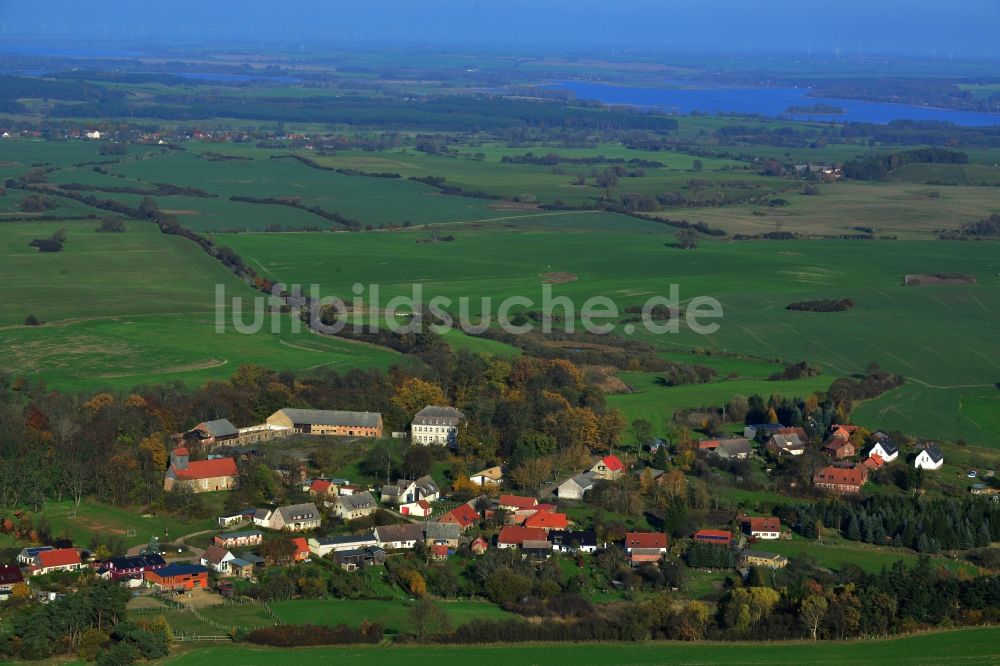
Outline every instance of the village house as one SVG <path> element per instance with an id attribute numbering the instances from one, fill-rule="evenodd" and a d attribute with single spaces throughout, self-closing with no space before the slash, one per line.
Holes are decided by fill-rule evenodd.
<path id="1" fill-rule="evenodd" d="M 208 585 L 208 570 L 205 566 L 192 564 L 181 564 L 175 563 L 158 570 L 144 572 L 143 577 L 147 584 L 159 590 L 190 590 L 198 588 L 207 589 Z"/>
<path id="2" fill-rule="evenodd" d="M 763 567 L 773 569 L 783 568 L 787 565 L 788 561 L 787 557 L 779 554 L 769 552 L 753 550 L 745 550 L 741 556 L 741 565 L 748 567 Z"/>
<path id="3" fill-rule="evenodd" d="M 236 578 L 251 578 L 254 574 L 257 567 L 254 562 L 249 561 L 240 557 L 235 557 L 228 562 L 230 575 Z"/>
<path id="4" fill-rule="evenodd" d="M 698 543 L 704 543 L 727 546 L 731 545 L 733 537 L 731 532 L 727 530 L 701 529 L 693 533 L 692 540 Z"/>
<path id="5" fill-rule="evenodd" d="M 804 454 L 805 450 L 805 445 L 796 433 L 789 434 L 775 433 L 768 438 L 765 447 L 767 451 L 776 456 L 788 455 L 793 456 L 799 456 Z"/>
<path id="6" fill-rule="evenodd" d="M 400 506 L 400 514 L 404 516 L 418 518 L 428 518 L 433 512 L 433 506 L 427 501 L 422 499 L 415 502 L 404 504 Z"/>
<path id="7" fill-rule="evenodd" d="M 431 502 L 436 501 L 440 496 L 440 489 L 431 476 L 426 475 L 416 480 L 400 479 L 393 485 L 382 486 L 381 497 L 382 502 L 394 504 L 408 504 L 422 499 Z"/>
<path id="8" fill-rule="evenodd" d="M 427 522 L 422 525 L 425 543 L 428 546 L 445 544 L 453 550 L 458 547 L 462 530 L 459 525 L 452 523 Z"/>
<path id="9" fill-rule="evenodd" d="M 308 485 L 308 493 L 313 497 L 320 501 L 338 496 L 338 487 L 331 481 L 327 479 L 315 479 Z"/>
<path id="10" fill-rule="evenodd" d="M 447 560 L 452 551 L 447 545 L 441 544 L 437 544 L 430 547 L 429 551 L 430 559 L 437 561 Z"/>
<path id="11" fill-rule="evenodd" d="M 514 512 L 522 510 L 535 508 L 538 504 L 537 498 L 508 494 L 501 494 L 498 499 L 498 507 L 504 510 Z"/>
<path id="12" fill-rule="evenodd" d="M 383 434 L 383 422 L 381 413 L 344 411 L 284 408 L 267 417 L 267 424 L 273 428 L 290 430 L 297 434 L 380 438 Z"/>
<path id="13" fill-rule="evenodd" d="M 418 524 L 406 523 L 408 524 L 376 526 L 375 534 L 378 546 L 386 550 L 395 550 L 412 549 L 419 542 L 424 541 L 424 528 Z"/>
<path id="14" fill-rule="evenodd" d="M 626 534 L 624 545 L 629 560 L 633 565 L 643 563 L 657 563 L 667 551 L 668 543 L 668 536 L 664 533 L 649 533 L 635 532 Z"/>
<path id="15" fill-rule="evenodd" d="M 539 528 L 546 531 L 553 530 L 564 530 L 568 528 L 569 522 L 567 515 L 562 513 L 557 513 L 550 511 L 537 511 L 522 523 L 524 527 L 533 528 Z"/>
<path id="16" fill-rule="evenodd" d="M 594 485 L 595 474 L 591 471 L 587 471 L 564 481 L 558 485 L 556 492 L 557 496 L 562 499 L 573 499 L 578 500 L 583 499 L 585 493 L 591 490 Z"/>
<path id="17" fill-rule="evenodd" d="M 223 527 L 227 527 L 243 523 L 244 522 L 252 522 L 256 509 L 250 508 L 236 513 L 219 516 L 218 521 L 219 526 Z"/>
<path id="18" fill-rule="evenodd" d="M 500 486 L 503 482 L 503 471 L 501 466 L 496 466 L 476 472 L 469 477 L 470 481 L 480 486 Z"/>
<path id="19" fill-rule="evenodd" d="M 23 575 L 19 567 L 10 565 L 0 565 L 0 602 L 9 600 L 12 596 L 26 596 L 27 592 L 27 586 L 24 580 Z"/>
<path id="20" fill-rule="evenodd" d="M 720 440 L 718 446 L 714 449 L 714 454 L 720 458 L 727 460 L 746 460 L 750 458 L 752 450 L 749 440 L 739 438 Z"/>
<path id="21" fill-rule="evenodd" d="M 596 534 L 593 530 L 579 531 L 553 530 L 548 532 L 548 539 L 554 551 L 565 553 L 572 553 L 579 552 L 592 553 L 597 550 L 597 539 Z"/>
<path id="22" fill-rule="evenodd" d="M 296 537 L 291 540 L 295 548 L 293 555 L 293 561 L 298 562 L 308 561 L 311 555 L 311 551 L 306 538 L 302 537 Z"/>
<path id="23" fill-rule="evenodd" d="M 229 574 L 229 562 L 236 558 L 229 550 L 213 544 L 209 546 L 201 556 L 200 561 L 201 565 L 221 574 Z"/>
<path id="24" fill-rule="evenodd" d="M 375 499 L 369 491 L 365 491 L 349 495 L 342 495 L 337 498 L 333 505 L 333 511 L 336 516 L 344 520 L 353 520 L 365 517 L 374 513 L 379 509 Z"/>
<path id="25" fill-rule="evenodd" d="M 253 521 L 254 525 L 265 528 L 269 528 L 271 523 L 271 518 L 273 514 L 273 510 L 269 508 L 256 509 L 253 516 Z"/>
<path id="26" fill-rule="evenodd" d="M 884 433 L 879 432 L 872 435 L 871 439 L 874 443 L 868 453 L 869 456 L 878 455 L 884 463 L 891 463 L 897 459 L 899 451 L 898 447 L 892 439 Z"/>
<path id="27" fill-rule="evenodd" d="M 594 478 L 604 480 L 615 480 L 621 477 L 625 471 L 625 467 L 622 461 L 616 455 L 612 454 L 598 459 L 592 466 L 589 471 L 594 475 Z"/>
<path id="28" fill-rule="evenodd" d="M 845 440 L 849 440 L 851 436 L 859 427 L 855 425 L 845 424 L 834 424 L 830 426 L 830 437 Z"/>
<path id="29" fill-rule="evenodd" d="M 548 543 L 546 531 L 538 528 L 531 528 L 509 525 L 502 528 L 497 538 L 497 547 L 502 549 L 509 548 L 517 548 L 521 547 L 524 541 L 539 541 L 546 542 L 546 548 L 549 549 L 551 555 L 551 544 Z"/>
<path id="30" fill-rule="evenodd" d="M 944 456 L 935 445 L 932 444 L 927 446 L 918 453 L 914 461 L 915 468 L 929 470 L 936 470 L 941 468 L 944 462 Z"/>
<path id="31" fill-rule="evenodd" d="M 441 406 L 426 406 L 415 415 L 411 425 L 411 440 L 415 443 L 425 445 L 436 445 L 455 446 L 458 426 L 464 418 L 463 413 L 453 407 Z"/>
<path id="32" fill-rule="evenodd" d="M 839 438 L 832 438 L 823 446 L 823 452 L 827 455 L 837 460 L 841 460 L 846 458 L 853 457 L 856 453 L 855 447 L 850 441 Z"/>
<path id="33" fill-rule="evenodd" d="M 219 534 L 215 535 L 213 539 L 214 544 L 223 548 L 235 548 L 260 545 L 263 541 L 263 533 L 258 530 L 243 531 Z"/>
<path id="34" fill-rule="evenodd" d="M 274 530 L 305 531 L 318 528 L 321 524 L 321 515 L 314 503 L 304 503 L 279 507 L 272 513 L 269 523 L 269 528 Z"/>
<path id="35" fill-rule="evenodd" d="M 770 539 L 779 539 L 781 535 L 781 525 L 780 520 L 776 517 L 757 517 L 741 516 L 739 520 L 740 526 L 744 533 L 753 538 L 765 540 Z"/>
<path id="36" fill-rule="evenodd" d="M 813 477 L 814 487 L 827 491 L 844 494 L 854 494 L 859 492 L 867 480 L 868 468 L 863 465 L 846 465 L 834 464 L 816 471 Z"/>
<path id="37" fill-rule="evenodd" d="M 969 492 L 974 495 L 981 495 L 990 496 L 993 501 L 1000 501 L 1000 488 L 991 487 L 981 482 L 973 483 L 969 488 Z"/>
<path id="38" fill-rule="evenodd" d="M 463 531 L 467 530 L 479 522 L 480 517 L 477 511 L 467 503 L 459 506 L 439 518 L 437 522 L 442 523 L 449 523 L 457 525 Z"/>
<path id="39" fill-rule="evenodd" d="M 163 568 L 168 565 L 163 557 L 158 554 L 140 554 L 142 555 L 112 558 L 103 563 L 98 571 L 99 576 L 112 580 L 117 580 L 125 578 L 142 578 L 143 573 L 148 570 L 155 570 Z"/>
<path id="40" fill-rule="evenodd" d="M 179 484 L 185 484 L 195 493 L 225 490 L 229 490 L 235 486 L 238 472 L 235 460 L 231 458 L 217 458 L 199 461 L 190 461 L 188 448 L 179 447 L 172 450 L 170 456 L 171 463 L 164 480 L 164 490 L 170 492 Z"/>
<path id="41" fill-rule="evenodd" d="M 324 557 L 334 552 L 362 549 L 377 546 L 378 542 L 373 531 L 361 534 L 339 535 L 315 538 L 309 538 L 307 544 L 310 552 L 317 557 Z"/>
<path id="42" fill-rule="evenodd" d="M 337 551 L 333 553 L 332 558 L 340 567 L 349 572 L 354 571 L 360 567 L 365 566 L 381 565 L 385 563 L 386 557 L 386 552 L 381 548 L 374 546 L 368 546 L 368 547 Z"/>
<path id="43" fill-rule="evenodd" d="M 30 572 L 32 576 L 38 576 L 60 571 L 71 571 L 83 569 L 79 550 L 72 548 L 64 549 L 55 549 L 38 552 L 30 566 Z"/>
<path id="44" fill-rule="evenodd" d="M 488 542 L 481 537 L 477 537 L 470 545 L 470 550 L 473 554 L 478 556 L 484 554 L 488 550 L 489 546 Z"/>

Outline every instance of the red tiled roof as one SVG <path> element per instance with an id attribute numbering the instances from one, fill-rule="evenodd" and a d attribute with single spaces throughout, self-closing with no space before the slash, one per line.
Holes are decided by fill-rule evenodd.
<path id="1" fill-rule="evenodd" d="M 449 512 L 440 518 L 438 522 L 453 522 L 458 524 L 464 528 L 469 526 L 478 521 L 479 515 L 472 507 L 467 504 L 463 504 Z"/>
<path id="2" fill-rule="evenodd" d="M 565 514 L 550 512 L 537 512 L 524 521 L 523 526 L 530 528 L 557 529 L 565 529 L 568 525 L 568 518 Z"/>
<path id="3" fill-rule="evenodd" d="M 647 533 L 638 532 L 634 533 L 626 533 L 625 544 L 627 548 L 659 548 L 666 549 L 668 540 L 666 533 Z"/>
<path id="4" fill-rule="evenodd" d="M 425 511 L 430 511 L 431 507 L 430 503 L 427 500 L 421 499 L 416 502 L 419 507 Z"/>
<path id="5" fill-rule="evenodd" d="M 445 544 L 435 544 L 431 546 L 431 554 L 435 556 L 443 557 L 447 557 L 449 552 L 449 547 Z"/>
<path id="6" fill-rule="evenodd" d="M 700 450 L 712 450 L 718 448 L 719 444 L 719 440 L 699 440 L 698 445 Z"/>
<path id="7" fill-rule="evenodd" d="M 79 551 L 75 549 L 58 549 L 54 550 L 40 552 L 37 556 L 40 568 L 46 568 L 71 565 L 81 563 Z"/>
<path id="8" fill-rule="evenodd" d="M 310 487 L 310 491 L 317 494 L 327 494 L 332 486 L 333 485 L 331 481 L 322 479 L 318 479 L 313 481 Z"/>
<path id="9" fill-rule="evenodd" d="M 502 494 L 499 498 L 499 502 L 500 506 L 511 506 L 517 509 L 523 509 L 534 508 L 538 503 L 537 499 L 529 497 L 506 494 Z"/>
<path id="10" fill-rule="evenodd" d="M 189 450 L 185 447 L 181 446 L 174 449 L 173 451 L 174 455 L 185 456 L 189 455 Z"/>
<path id="11" fill-rule="evenodd" d="M 298 537 L 291 539 L 295 545 L 297 550 L 297 554 L 306 553 L 310 552 L 308 544 L 306 539 L 302 537 Z"/>
<path id="12" fill-rule="evenodd" d="M 556 510 L 557 506 L 553 504 L 549 504 L 539 504 L 533 507 L 536 511 L 541 512 L 550 512 Z"/>
<path id="13" fill-rule="evenodd" d="M 814 483 L 832 484 L 852 486 L 860 486 L 864 484 L 867 478 L 867 468 L 861 465 L 857 465 L 849 467 L 830 465 L 816 472 L 814 476 Z"/>
<path id="14" fill-rule="evenodd" d="M 181 480 L 193 480 L 229 476 L 236 476 L 237 472 L 236 464 L 234 458 L 220 458 L 201 461 L 193 461 L 189 462 L 187 468 L 182 470 L 174 468 L 175 473 L 177 478 Z"/>
<path id="15" fill-rule="evenodd" d="M 758 532 L 780 532 L 781 528 L 780 519 L 775 517 L 749 517 L 743 521 L 749 525 L 751 533 Z"/>
<path id="16" fill-rule="evenodd" d="M 616 455 L 612 454 L 603 458 L 602 461 L 609 470 L 615 472 L 624 470 L 624 464 Z"/>
<path id="17" fill-rule="evenodd" d="M 498 544 L 504 544 L 520 546 L 524 540 L 539 540 L 544 541 L 547 537 L 545 530 L 539 528 L 535 528 L 516 526 L 505 526 L 501 530 L 498 537 Z"/>
<path id="18" fill-rule="evenodd" d="M 884 460 L 877 454 L 872 453 L 867 459 L 862 462 L 867 468 L 872 469 L 878 469 L 884 465 Z"/>
<path id="19" fill-rule="evenodd" d="M 730 540 L 732 539 L 732 533 L 727 530 L 700 529 L 694 533 L 693 538 L 695 539 L 704 538 L 710 540 L 717 541 L 721 539 Z"/>

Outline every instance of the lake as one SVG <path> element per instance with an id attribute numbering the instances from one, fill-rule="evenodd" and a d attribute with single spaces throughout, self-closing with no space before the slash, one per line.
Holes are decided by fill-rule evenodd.
<path id="1" fill-rule="evenodd" d="M 1000 125 L 1000 114 L 980 113 L 911 105 L 818 97 L 809 96 L 810 88 L 737 88 L 733 87 L 693 88 L 657 88 L 621 86 L 581 81 L 561 81 L 548 87 L 572 92 L 577 98 L 595 100 L 612 105 L 627 105 L 688 115 L 692 112 L 754 114 L 771 117 L 783 116 L 800 120 L 872 122 L 882 124 L 901 119 L 924 121 L 943 121 L 965 126 L 983 126 Z M 793 115 L 785 112 L 791 106 L 811 106 L 817 104 L 826 104 L 844 109 L 844 114 L 828 115 Z"/>

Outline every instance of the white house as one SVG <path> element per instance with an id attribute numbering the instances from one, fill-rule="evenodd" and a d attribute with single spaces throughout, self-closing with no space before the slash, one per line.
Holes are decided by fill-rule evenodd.
<path id="1" fill-rule="evenodd" d="M 921 469 L 936 470 L 941 468 L 944 462 L 943 454 L 933 445 L 929 445 L 918 454 L 914 462 L 915 468 Z"/>
<path id="2" fill-rule="evenodd" d="M 378 510 L 375 499 L 370 492 L 365 491 L 356 494 L 339 496 L 333 506 L 333 511 L 336 516 L 344 520 L 352 520 L 370 515 Z"/>
<path id="3" fill-rule="evenodd" d="M 430 503 L 425 500 L 417 500 L 416 502 L 400 505 L 400 513 L 404 516 L 419 518 L 427 518 L 433 513 L 433 509 Z"/>
<path id="4" fill-rule="evenodd" d="M 427 406 L 416 414 L 411 425 L 411 438 L 414 443 L 454 446 L 456 438 L 458 425 L 464 418 L 463 413 L 453 407 Z"/>
<path id="5" fill-rule="evenodd" d="M 311 553 L 319 557 L 323 557 L 334 552 L 362 549 L 377 546 L 377 540 L 373 532 L 362 534 L 341 535 L 317 538 L 310 538 L 307 543 Z"/>
<path id="6" fill-rule="evenodd" d="M 893 462 L 898 456 L 898 447 L 889 437 L 879 438 L 869 452 L 869 456 L 873 455 L 877 455 L 886 463 Z"/>
<path id="7" fill-rule="evenodd" d="M 503 469 L 499 466 L 495 466 L 490 468 L 482 470 L 470 475 L 470 480 L 474 483 L 481 486 L 488 485 L 501 485 L 503 482 Z"/>
<path id="8" fill-rule="evenodd" d="M 101 139 L 101 132 L 97 130 L 93 130 L 95 131 L 91 131 L 85 132 L 84 136 L 88 139 Z"/>
<path id="9" fill-rule="evenodd" d="M 274 511 L 264 508 L 266 509 L 257 509 L 253 517 L 253 523 L 257 526 L 266 528 L 270 528 L 271 524 L 271 517 Z"/>
<path id="10" fill-rule="evenodd" d="M 236 558 L 229 550 L 213 544 L 207 548 L 200 559 L 201 565 L 209 568 L 219 573 L 228 573 L 230 569 L 230 562 Z"/>

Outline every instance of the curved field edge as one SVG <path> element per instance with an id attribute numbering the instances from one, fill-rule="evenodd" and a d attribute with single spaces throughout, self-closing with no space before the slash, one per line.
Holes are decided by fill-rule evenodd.
<path id="1" fill-rule="evenodd" d="M 460 663 L 473 660 L 480 666 L 505 666 L 514 662 L 523 666 L 565 664 L 584 666 L 614 663 L 622 666 L 673 663 L 694 664 L 771 664 L 780 663 L 813 664 L 867 664 L 876 662 L 919 664 L 961 663 L 966 664 L 993 664 L 1000 658 L 1000 627 L 987 627 L 935 632 L 889 639 L 815 643 L 796 641 L 777 643 L 688 643 L 666 642 L 624 643 L 563 643 L 516 645 L 427 646 L 398 648 L 368 647 L 338 647 L 283 649 L 240 646 L 198 648 L 177 654 L 165 661 L 173 666 L 230 665 L 250 666 L 271 664 L 280 659 L 292 659 L 298 663 L 327 663 L 339 660 L 375 666 L 404 663 L 414 666 Z"/>

